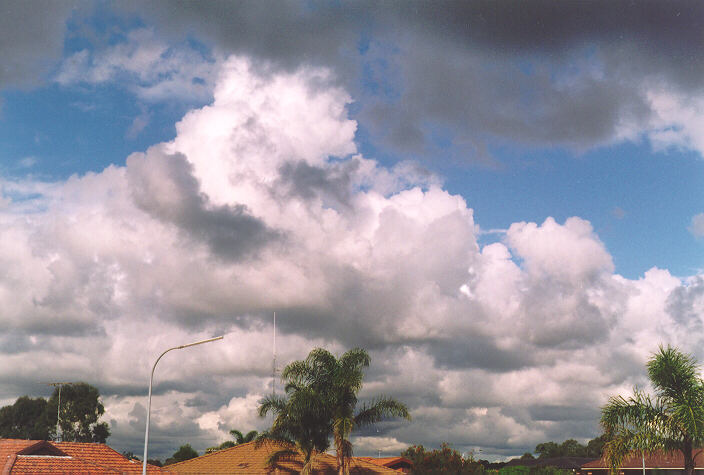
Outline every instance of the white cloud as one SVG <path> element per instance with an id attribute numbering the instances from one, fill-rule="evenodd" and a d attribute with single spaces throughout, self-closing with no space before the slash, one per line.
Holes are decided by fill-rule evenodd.
<path id="1" fill-rule="evenodd" d="M 361 437 L 354 437 L 352 441 L 356 450 L 377 455 L 388 456 L 396 455 L 408 448 L 408 444 L 399 441 L 393 437 L 359 436 Z"/>
<path id="2" fill-rule="evenodd" d="M 390 394 L 408 403 L 415 421 L 382 424 L 373 439 L 360 438 L 360 448 L 384 443 L 392 450 L 414 442 L 432 446 L 449 439 L 462 451 L 481 446 L 494 455 L 519 454 L 546 440 L 595 436 L 597 409 L 608 396 L 643 382 L 645 360 L 660 342 L 676 344 L 703 357 L 700 333 L 691 329 L 704 322 L 697 278 L 684 282 L 657 268 L 635 281 L 614 274 L 613 260 L 588 221 L 579 218 L 510 225 L 503 242 L 479 247 L 471 203 L 443 189 L 440 181 L 408 163 L 390 170 L 359 154 L 355 144 L 356 123 L 346 115 L 351 96 L 331 82 L 328 70 L 309 68 L 261 76 L 244 57 L 224 61 L 211 104 L 184 115 L 174 140 L 129 156 L 126 165 L 56 183 L 2 182 L 6 205 L 0 209 L 0 323 L 5 329 L 0 354 L 3 399 L 31 390 L 41 375 L 93 382 L 103 390 L 109 419 L 115 419 L 113 444 L 138 451 L 148 375 L 155 356 L 168 347 L 225 332 L 225 341 L 168 354 L 156 371 L 153 428 L 156 455 L 166 456 L 187 440 L 202 450 L 227 436 L 228 429 L 264 428 L 253 412 L 258 396 L 271 390 L 271 312 L 277 311 L 279 362 L 302 358 L 314 346 L 325 346 L 338 353 L 357 345 L 370 349 L 373 358 L 362 397 Z M 158 49 L 116 54 L 94 78 L 158 61 L 164 54 Z"/>
<path id="3" fill-rule="evenodd" d="M 205 57 L 202 53 L 186 44 L 171 46 L 161 39 L 157 38 L 152 29 L 140 28 L 126 33 L 126 40 L 107 47 L 99 51 L 81 50 L 64 59 L 55 77 L 55 81 L 64 86 L 80 83 L 87 84 L 98 84 L 114 81 L 124 81 L 131 91 L 144 101 L 152 102 L 173 99 L 189 101 L 203 101 L 210 98 L 214 82 L 219 66 L 219 60 Z"/>

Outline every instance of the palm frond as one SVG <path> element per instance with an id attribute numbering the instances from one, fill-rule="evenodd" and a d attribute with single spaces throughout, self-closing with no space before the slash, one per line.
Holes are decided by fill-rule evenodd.
<path id="1" fill-rule="evenodd" d="M 612 469 L 618 469 L 628 451 L 640 451 L 649 452 L 660 450 L 668 452 L 679 451 L 685 456 L 685 468 L 693 466 L 692 447 L 704 445 L 704 384 L 698 374 L 698 365 L 692 356 L 685 354 L 674 348 L 660 346 L 658 352 L 647 362 L 647 371 L 655 389 L 654 398 L 636 388 L 632 397 L 611 397 L 602 409 L 600 422 L 610 440 L 605 447 L 605 455 Z"/>
<path id="2" fill-rule="evenodd" d="M 229 431 L 231 432 L 230 433 L 238 444 L 242 444 L 244 440 L 244 436 L 239 430 L 233 429 Z"/>
<path id="3" fill-rule="evenodd" d="M 355 425 L 360 427 L 372 424 L 383 420 L 390 417 L 401 417 L 411 421 L 410 414 L 406 405 L 391 398 L 382 396 L 363 406 L 359 413 L 354 417 Z"/>
<path id="4" fill-rule="evenodd" d="M 647 364 L 648 374 L 656 389 L 662 395 L 673 400 L 677 400 L 699 384 L 699 379 L 697 374 L 698 370 L 696 361 L 691 355 L 685 354 L 676 349 L 669 346 L 666 348 L 659 346 L 659 352 L 654 355 Z"/>
<path id="5" fill-rule="evenodd" d="M 258 413 L 260 417 L 264 417 L 271 412 L 275 414 L 279 414 L 284 410 L 286 405 L 286 401 L 283 397 L 274 395 L 268 395 L 263 398 L 259 403 Z"/>

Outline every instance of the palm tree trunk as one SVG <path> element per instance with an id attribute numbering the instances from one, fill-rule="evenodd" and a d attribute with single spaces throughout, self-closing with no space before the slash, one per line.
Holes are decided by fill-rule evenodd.
<path id="1" fill-rule="evenodd" d="M 694 462 L 692 442 L 690 440 L 686 439 L 683 446 L 682 451 L 684 458 L 684 475 L 694 475 Z"/>
<path id="2" fill-rule="evenodd" d="M 338 475 L 348 475 L 344 446 L 343 441 L 339 435 L 335 434 L 336 455 L 338 471 Z"/>

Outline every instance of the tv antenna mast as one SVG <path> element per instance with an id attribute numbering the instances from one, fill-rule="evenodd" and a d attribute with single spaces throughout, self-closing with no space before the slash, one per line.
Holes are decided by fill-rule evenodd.
<path id="1" fill-rule="evenodd" d="M 57 411 L 56 434 L 56 441 L 59 442 L 61 441 L 60 424 L 60 418 L 61 396 L 61 390 L 63 385 L 68 385 L 75 384 L 72 382 L 46 382 L 41 384 L 43 384 L 54 387 L 58 387 L 58 396 Z"/>
<path id="2" fill-rule="evenodd" d="M 277 373 L 276 358 L 276 313 L 274 310 L 273 315 L 273 352 L 272 375 L 272 393 L 275 397 L 276 393 L 276 377 Z"/>

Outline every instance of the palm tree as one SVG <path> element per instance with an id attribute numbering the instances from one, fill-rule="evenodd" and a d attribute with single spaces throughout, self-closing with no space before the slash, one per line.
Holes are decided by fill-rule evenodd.
<path id="1" fill-rule="evenodd" d="M 363 381 L 363 369 L 369 366 L 371 359 L 366 351 L 359 348 L 351 349 L 338 359 L 325 349 L 317 348 L 310 352 L 305 360 L 293 362 L 285 367 L 281 378 L 287 382 L 287 388 L 295 392 L 300 391 L 316 395 L 322 405 L 318 409 L 320 413 L 324 414 L 332 431 L 335 447 L 339 475 L 349 474 L 349 462 L 352 455 L 352 445 L 349 439 L 351 432 L 357 428 L 378 422 L 388 417 L 400 417 L 411 419 L 407 407 L 403 404 L 389 397 L 380 397 L 362 406 L 361 410 L 355 414 L 356 405 L 358 401 L 357 394 L 361 390 Z"/>
<path id="2" fill-rule="evenodd" d="M 651 396 L 635 388 L 633 396 L 626 399 L 621 396 L 611 397 L 602 410 L 601 423 L 606 433 L 611 439 L 605 446 L 605 455 L 613 470 L 620 466 L 626 454 L 633 450 L 647 452 L 662 450 L 670 452 L 679 450 L 683 454 L 685 474 L 692 475 L 694 470 L 694 449 L 704 444 L 704 382 L 698 375 L 698 365 L 693 357 L 668 346 L 665 350 L 661 345 L 658 353 L 654 354 L 647 364 L 648 375 L 655 389 L 655 397 Z"/>
<path id="3" fill-rule="evenodd" d="M 318 395 L 305 388 L 298 388 L 287 385 L 286 389 L 287 397 L 272 395 L 266 397 L 260 402 L 259 413 L 260 417 L 264 417 L 269 413 L 274 414 L 274 420 L 270 429 L 259 435 L 257 439 L 257 446 L 274 441 L 283 444 L 285 448 L 274 451 L 266 462 L 272 467 L 282 457 L 299 453 L 303 455 L 304 463 L 301 473 L 305 475 L 311 474 L 315 454 L 325 452 L 329 446 L 329 440 L 330 426 L 325 412 L 319 409 L 325 406 Z"/>
<path id="4" fill-rule="evenodd" d="M 230 432 L 234 439 L 235 445 L 239 445 L 245 443 L 250 442 L 256 439 L 258 435 L 258 431 L 254 430 L 250 431 L 245 435 L 240 431 L 236 429 L 232 429 Z"/>

